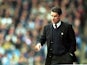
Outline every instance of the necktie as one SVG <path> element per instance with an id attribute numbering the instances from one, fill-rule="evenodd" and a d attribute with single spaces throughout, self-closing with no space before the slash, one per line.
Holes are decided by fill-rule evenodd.
<path id="1" fill-rule="evenodd" d="M 57 24 L 55 24 L 55 28 L 57 28 Z"/>

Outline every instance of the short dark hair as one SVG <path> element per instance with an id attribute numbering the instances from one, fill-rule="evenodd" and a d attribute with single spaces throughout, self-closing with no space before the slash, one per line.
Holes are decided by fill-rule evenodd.
<path id="1" fill-rule="evenodd" d="M 52 7 L 51 11 L 54 12 L 58 13 L 59 16 L 60 14 L 61 16 L 62 12 L 61 8 L 57 7 Z"/>

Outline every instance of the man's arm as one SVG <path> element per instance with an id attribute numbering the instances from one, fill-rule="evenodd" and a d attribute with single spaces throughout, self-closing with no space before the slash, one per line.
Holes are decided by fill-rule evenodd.
<path id="1" fill-rule="evenodd" d="M 68 32 L 69 36 L 68 34 L 69 38 L 70 47 L 69 51 L 71 56 L 72 56 L 73 62 L 77 62 L 77 58 L 74 52 L 76 51 L 76 44 L 75 33 L 72 27 L 72 26 L 71 24 L 68 28 Z"/>
<path id="2" fill-rule="evenodd" d="M 74 53 L 76 50 L 76 42 L 74 30 L 73 31 L 72 25 L 69 25 L 68 29 L 68 33 L 70 46 L 71 46 L 69 51 L 70 53 Z"/>
<path id="3" fill-rule="evenodd" d="M 42 47 L 46 40 L 46 25 L 43 30 L 43 32 L 40 38 L 39 43 L 36 44 L 35 49 L 36 51 L 40 51 L 41 47 Z"/>

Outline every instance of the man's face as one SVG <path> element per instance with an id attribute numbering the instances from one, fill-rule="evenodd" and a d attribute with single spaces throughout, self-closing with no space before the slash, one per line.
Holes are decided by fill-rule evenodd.
<path id="1" fill-rule="evenodd" d="M 60 19 L 60 15 L 57 14 L 59 13 L 53 12 L 51 10 L 51 19 L 52 23 L 57 23 Z"/>

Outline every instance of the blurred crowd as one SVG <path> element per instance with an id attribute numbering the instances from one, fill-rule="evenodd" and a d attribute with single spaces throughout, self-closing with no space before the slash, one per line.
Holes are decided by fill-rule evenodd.
<path id="1" fill-rule="evenodd" d="M 62 18 L 61 20 L 67 23 L 73 24 L 72 25 L 75 32 L 77 45 L 77 49 L 76 54 L 78 61 L 78 63 L 87 63 L 87 31 L 87 0 L 0 0 L 0 65 L 44 65 L 45 60 L 47 52 L 47 48 L 45 44 L 40 51 L 41 52 L 35 52 L 34 47 L 37 42 L 38 44 L 38 41 L 42 32 L 44 26 L 50 23 L 51 22 L 50 17 L 50 10 L 53 6 L 57 6 L 61 7 L 62 11 L 63 11 Z M 86 61 L 84 61 L 85 59 Z"/>

